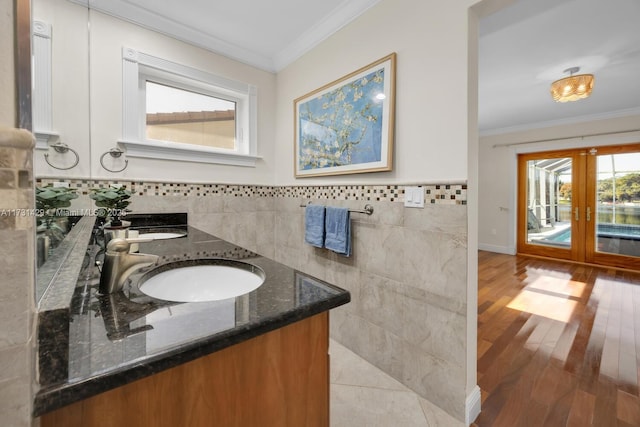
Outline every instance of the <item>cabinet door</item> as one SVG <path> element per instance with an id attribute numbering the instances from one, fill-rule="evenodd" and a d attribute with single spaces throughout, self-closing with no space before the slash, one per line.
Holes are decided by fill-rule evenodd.
<path id="1" fill-rule="evenodd" d="M 41 427 L 121 427 L 126 426 L 147 427 L 208 426 L 250 427 L 329 427 L 328 312 L 323 312 L 208 355 L 66 406 L 41 417 Z"/>

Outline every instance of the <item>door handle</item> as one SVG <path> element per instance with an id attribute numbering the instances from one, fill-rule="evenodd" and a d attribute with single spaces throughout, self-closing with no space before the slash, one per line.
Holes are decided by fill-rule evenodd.
<path id="1" fill-rule="evenodd" d="M 591 220 L 591 211 L 590 207 L 587 207 L 586 210 L 586 220 L 589 221 Z"/>
<path id="2" fill-rule="evenodd" d="M 575 207 L 574 212 L 575 217 L 575 221 L 579 221 L 579 208 L 577 207 Z"/>

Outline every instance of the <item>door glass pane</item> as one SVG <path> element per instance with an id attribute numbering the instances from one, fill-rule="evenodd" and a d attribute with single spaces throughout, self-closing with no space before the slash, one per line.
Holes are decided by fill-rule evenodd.
<path id="1" fill-rule="evenodd" d="M 571 219 L 572 201 L 571 184 L 572 158 L 551 158 L 547 159 L 531 160 L 527 162 L 527 242 L 532 244 L 570 249 L 571 245 Z"/>
<path id="2" fill-rule="evenodd" d="M 640 153 L 629 153 L 597 155 L 597 189 L 596 204 L 597 214 L 595 219 L 596 233 L 596 251 L 601 252 L 640 257 Z"/>

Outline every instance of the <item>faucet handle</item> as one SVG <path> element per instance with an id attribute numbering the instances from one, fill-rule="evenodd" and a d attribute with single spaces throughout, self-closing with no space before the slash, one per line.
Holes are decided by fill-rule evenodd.
<path id="1" fill-rule="evenodd" d="M 146 243 L 155 240 L 154 238 L 148 237 L 135 237 L 131 238 L 126 238 L 125 240 L 130 243 Z"/>
<path id="2" fill-rule="evenodd" d="M 125 240 L 127 239 L 121 238 L 113 238 L 108 242 L 107 247 L 107 253 L 116 253 L 120 252 L 127 253 L 130 247 L 130 243 Z"/>
<path id="3" fill-rule="evenodd" d="M 153 241 L 155 239 L 149 238 L 115 238 L 109 241 L 107 245 L 107 253 L 128 253 L 130 249 L 131 243 L 144 243 Z"/>

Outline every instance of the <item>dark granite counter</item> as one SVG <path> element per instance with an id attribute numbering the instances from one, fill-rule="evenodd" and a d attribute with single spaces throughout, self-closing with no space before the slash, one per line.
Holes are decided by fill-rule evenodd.
<path id="1" fill-rule="evenodd" d="M 69 310 L 61 315 L 41 315 L 38 329 L 39 343 L 40 387 L 34 401 L 34 416 L 38 416 L 69 404 L 173 367 L 349 302 L 350 296 L 348 292 L 189 226 L 185 237 L 139 243 L 139 252 L 160 255 L 159 264 L 192 259 L 225 258 L 243 261 L 260 267 L 266 274 L 265 282 L 256 290 L 241 296 L 220 301 L 189 303 L 180 303 L 157 300 L 141 293 L 136 286 L 142 274 L 155 267 L 145 268 L 132 275 L 123 292 L 110 295 L 97 294 L 99 276 L 93 264 L 103 256 L 99 245 L 89 245 L 78 276 Z"/>

